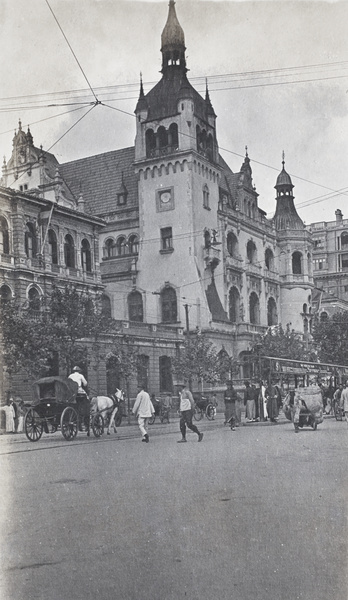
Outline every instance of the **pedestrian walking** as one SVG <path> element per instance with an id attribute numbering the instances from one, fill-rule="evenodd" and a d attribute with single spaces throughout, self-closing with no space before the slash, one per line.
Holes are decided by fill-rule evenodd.
<path id="1" fill-rule="evenodd" d="M 13 405 L 13 400 L 11 396 L 9 396 L 6 401 L 6 405 L 2 407 L 5 413 L 5 423 L 6 433 L 14 433 L 15 431 L 15 413 Z"/>
<path id="2" fill-rule="evenodd" d="M 149 436 L 147 432 L 147 427 L 148 419 L 155 414 L 155 409 L 151 401 L 149 394 L 145 391 L 144 386 L 139 385 L 138 388 L 138 393 L 133 407 L 132 412 L 137 418 L 140 431 L 142 435 L 142 442 L 149 443 Z"/>
<path id="3" fill-rule="evenodd" d="M 203 438 L 203 433 L 199 432 L 198 428 L 192 423 L 192 418 L 194 407 L 194 400 L 191 392 L 185 384 L 179 391 L 180 403 L 180 430 L 182 435 L 182 439 L 177 442 L 182 443 L 186 442 L 186 426 L 191 430 L 198 435 L 198 442 L 201 442 Z"/>

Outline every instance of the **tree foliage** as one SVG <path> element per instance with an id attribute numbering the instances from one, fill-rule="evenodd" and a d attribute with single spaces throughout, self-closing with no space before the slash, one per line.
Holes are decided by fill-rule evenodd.
<path id="1" fill-rule="evenodd" d="M 333 315 L 324 321 L 315 320 L 312 329 L 313 340 L 317 348 L 320 361 L 326 363 L 348 365 L 348 346 L 347 342 L 348 326 L 348 312 L 338 312 Z"/>
<path id="2" fill-rule="evenodd" d="M 197 333 L 186 338 L 176 357 L 172 361 L 172 367 L 173 371 L 182 381 L 195 382 L 199 383 L 204 382 L 214 384 L 222 381 L 226 373 L 230 372 L 231 366 L 230 360 L 222 360 L 214 345 L 203 334 Z"/>
<path id="3" fill-rule="evenodd" d="M 263 336 L 259 336 L 253 346 L 252 350 L 253 354 L 260 357 L 265 356 L 269 356 L 287 359 L 298 360 L 316 360 L 316 356 L 303 339 L 302 335 L 291 329 L 288 323 L 284 331 L 282 325 L 270 328 L 267 331 Z"/>
<path id="4" fill-rule="evenodd" d="M 93 299 L 89 293 L 78 291 L 73 285 L 67 285 L 63 289 L 53 286 L 51 293 L 42 299 L 40 310 L 35 310 L 25 305 L 21 305 L 14 301 L 2 303 L 0 313 L 0 321 L 4 350 L 4 361 L 9 373 L 15 373 L 23 369 L 33 378 L 46 375 L 50 370 L 54 357 L 58 355 L 60 366 L 68 373 L 75 364 L 84 364 L 86 360 L 86 345 L 83 340 L 87 338 L 96 344 L 102 334 L 110 332 L 116 329 L 115 321 L 102 315 L 101 304 L 98 297 Z"/>

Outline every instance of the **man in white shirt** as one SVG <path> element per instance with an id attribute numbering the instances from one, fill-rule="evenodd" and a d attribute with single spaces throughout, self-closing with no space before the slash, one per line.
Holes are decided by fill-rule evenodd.
<path id="1" fill-rule="evenodd" d="M 72 373 L 69 375 L 69 379 L 73 380 L 78 385 L 78 389 L 76 397 L 77 406 L 77 410 L 79 418 L 79 430 L 82 431 L 82 423 L 84 423 L 86 429 L 89 434 L 89 414 L 90 410 L 89 401 L 87 393 L 87 381 L 83 375 L 79 366 L 75 366 Z"/>
<path id="2" fill-rule="evenodd" d="M 177 442 L 182 443 L 186 442 L 186 426 L 198 435 L 198 441 L 201 442 L 203 438 L 203 433 L 200 433 L 198 429 L 192 422 L 192 418 L 194 407 L 194 400 L 191 392 L 185 384 L 179 392 L 180 400 L 180 430 L 182 435 L 182 439 Z"/>
<path id="3" fill-rule="evenodd" d="M 136 416 L 138 420 L 138 424 L 140 431 L 142 435 L 142 442 L 149 443 L 149 436 L 146 429 L 148 419 L 156 412 L 150 398 L 149 394 L 145 391 L 143 386 L 138 386 L 138 394 L 132 410 L 132 413 Z"/>

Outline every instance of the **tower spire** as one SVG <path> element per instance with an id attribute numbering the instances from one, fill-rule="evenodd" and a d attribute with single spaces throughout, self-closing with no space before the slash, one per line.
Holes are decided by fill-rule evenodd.
<path id="1" fill-rule="evenodd" d="M 185 45 L 185 39 L 184 32 L 177 18 L 174 0 L 170 0 L 169 5 L 169 9 L 167 21 L 163 30 L 161 37 L 162 67 L 162 73 L 164 74 L 171 68 L 180 67 L 186 74 Z"/>

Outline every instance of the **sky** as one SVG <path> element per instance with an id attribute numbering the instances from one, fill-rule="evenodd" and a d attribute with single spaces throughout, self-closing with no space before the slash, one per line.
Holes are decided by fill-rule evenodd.
<path id="1" fill-rule="evenodd" d="M 211 101 L 217 116 L 217 135 L 221 154 L 234 172 L 239 171 L 247 146 L 260 206 L 271 219 L 275 209 L 275 181 L 282 167 L 282 152 L 285 152 L 285 168 L 292 178 L 297 209 L 304 222 L 335 221 L 335 209 L 340 208 L 348 220 L 348 2 L 288 1 L 176 0 L 176 12 L 185 35 L 188 76 L 195 88 L 203 94 L 207 77 Z M 51 151 L 61 163 L 133 145 L 135 134 L 134 111 L 139 93 L 140 71 L 143 78 L 145 93 L 161 78 L 161 36 L 168 14 L 168 0 L 147 1 L 135 0 L 0 0 L 0 21 L 2 25 L 0 44 L 0 150 L 8 161 L 11 154 L 13 134 L 20 118 L 25 130 L 29 124 L 36 145 Z M 102 103 L 92 106 L 96 99 Z"/>

